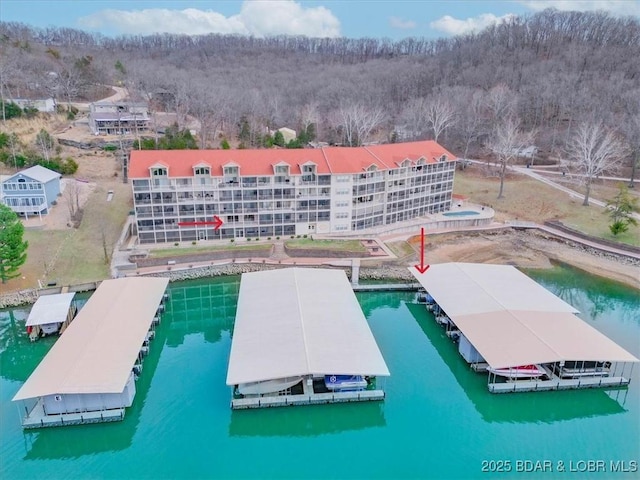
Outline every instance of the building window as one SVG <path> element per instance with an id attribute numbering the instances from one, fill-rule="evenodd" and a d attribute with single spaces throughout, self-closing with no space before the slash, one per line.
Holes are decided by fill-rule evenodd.
<path id="1" fill-rule="evenodd" d="M 238 175 L 239 172 L 237 171 L 239 170 L 237 166 L 226 166 L 223 168 L 223 172 L 225 176 L 234 176 Z"/>
<path id="2" fill-rule="evenodd" d="M 195 168 L 194 172 L 196 176 L 206 176 L 210 175 L 210 169 L 207 167 L 199 167 Z"/>
<path id="3" fill-rule="evenodd" d="M 151 170 L 151 174 L 153 177 L 166 176 L 167 176 L 167 169 L 165 168 L 152 168 Z"/>

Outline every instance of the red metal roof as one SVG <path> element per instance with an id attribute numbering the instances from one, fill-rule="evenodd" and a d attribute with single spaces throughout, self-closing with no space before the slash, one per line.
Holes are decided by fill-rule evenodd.
<path id="1" fill-rule="evenodd" d="M 444 154 L 450 161 L 457 157 L 433 141 L 416 142 L 379 145 L 364 147 L 326 147 L 318 149 L 274 149 L 210 150 L 133 150 L 130 155 L 129 178 L 149 178 L 151 166 L 161 164 L 169 168 L 169 177 L 192 177 L 194 167 L 207 165 L 211 167 L 211 176 L 223 176 L 223 166 L 228 164 L 240 166 L 240 176 L 269 176 L 274 174 L 273 165 L 285 163 L 290 166 L 290 175 L 301 175 L 301 165 L 310 162 L 316 164 L 316 174 L 350 174 L 363 172 L 373 164 L 380 170 L 397 168 L 402 161 L 409 159 L 413 163 L 423 157 L 427 163 L 433 163 Z"/>

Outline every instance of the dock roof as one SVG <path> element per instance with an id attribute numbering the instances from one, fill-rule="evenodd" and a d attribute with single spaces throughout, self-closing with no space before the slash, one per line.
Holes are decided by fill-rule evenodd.
<path id="1" fill-rule="evenodd" d="M 635 362 L 640 361 L 607 337 L 575 315 L 578 311 L 512 266 L 462 263 L 434 264 L 422 275 L 413 267 L 411 272 L 492 368 L 503 368 L 531 364 L 567 361 L 602 361 Z"/>
<path id="2" fill-rule="evenodd" d="M 300 268 L 243 273 L 240 287 L 236 317 L 226 383 L 230 385 L 312 374 L 322 375 L 327 374 L 366 375 L 389 376 L 388 369 L 344 271 L 340 270 Z"/>
<path id="3" fill-rule="evenodd" d="M 26 326 L 31 326 L 55 323 L 61 323 L 65 321 L 67 317 L 71 303 L 76 293 L 60 293 L 62 294 L 44 295 L 39 297 L 33 306 L 26 321 Z"/>
<path id="4" fill-rule="evenodd" d="M 147 333 L 168 283 L 167 278 L 122 278 L 103 281 L 68 327 L 14 397 L 13 401 L 55 394 L 107 393 L 119 393 L 123 391 Z"/>

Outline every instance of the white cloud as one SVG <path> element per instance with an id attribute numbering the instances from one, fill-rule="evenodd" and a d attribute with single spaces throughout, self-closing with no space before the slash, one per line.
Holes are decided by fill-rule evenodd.
<path id="1" fill-rule="evenodd" d="M 79 23 L 81 27 L 96 30 L 109 30 L 124 34 L 138 34 L 167 33 L 195 35 L 212 33 L 253 35 L 259 37 L 274 35 L 305 35 L 311 37 L 340 37 L 340 21 L 325 7 L 304 8 L 293 0 L 263 0 L 261 1 L 244 1 L 238 14 L 227 17 L 215 11 L 194 9 L 174 10 L 165 9 L 123 10 L 108 9 L 80 18 Z"/>
<path id="2" fill-rule="evenodd" d="M 392 28 L 403 29 L 403 30 L 414 29 L 417 25 L 415 21 L 409 20 L 405 20 L 398 17 L 393 16 L 389 18 L 389 23 Z"/>
<path id="3" fill-rule="evenodd" d="M 464 19 L 458 19 L 451 17 L 453 16 L 446 15 L 437 20 L 430 23 L 431 28 L 453 35 L 457 35 L 470 33 L 478 31 L 493 24 L 500 23 L 508 20 L 514 16 L 513 14 L 507 14 L 499 17 L 493 14 L 487 13 L 475 17 Z"/>
<path id="4" fill-rule="evenodd" d="M 602 10 L 607 11 L 614 15 L 640 15 L 640 3 L 636 0 L 518 0 L 519 3 L 533 10 L 538 11 L 548 8 L 555 8 L 559 10 L 566 11 L 570 10 L 577 11 L 589 11 Z"/>

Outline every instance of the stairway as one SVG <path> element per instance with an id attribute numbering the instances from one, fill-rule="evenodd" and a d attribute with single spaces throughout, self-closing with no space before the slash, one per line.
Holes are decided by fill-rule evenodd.
<path id="1" fill-rule="evenodd" d="M 274 247 L 272 255 L 270 257 L 271 260 L 275 260 L 278 261 L 287 259 L 291 258 L 286 254 L 284 247 L 284 241 L 277 241 L 274 243 Z"/>

